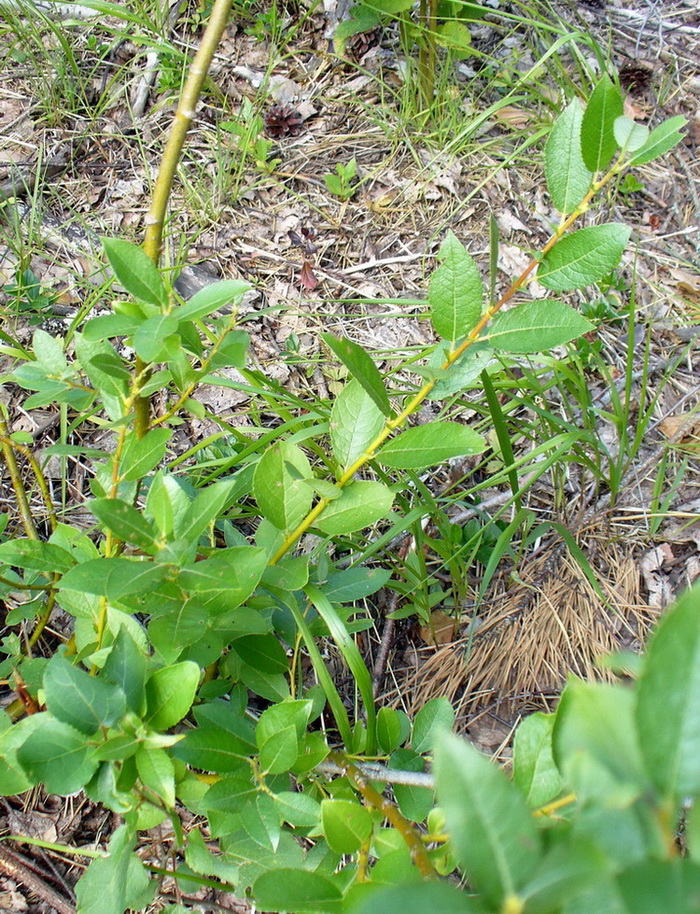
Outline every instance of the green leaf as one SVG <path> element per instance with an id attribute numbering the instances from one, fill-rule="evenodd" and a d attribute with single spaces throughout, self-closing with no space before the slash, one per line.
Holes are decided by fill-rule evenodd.
<path id="1" fill-rule="evenodd" d="M 42 329 L 36 329 L 33 335 L 33 350 L 37 360 L 49 375 L 56 377 L 62 377 L 68 370 L 68 364 L 62 346 L 58 340 Z"/>
<path id="2" fill-rule="evenodd" d="M 480 904 L 463 890 L 443 882 L 432 881 L 399 886 L 374 886 L 371 882 L 361 886 L 363 894 L 357 893 L 357 901 L 350 906 L 348 914 L 477 914 L 484 911 Z"/>
<path id="3" fill-rule="evenodd" d="M 91 319 L 84 324 L 83 335 L 86 340 L 93 342 L 120 336 L 130 336 L 144 320 L 142 316 L 123 314 L 106 314 Z"/>
<path id="4" fill-rule="evenodd" d="M 552 736 L 554 724 L 554 715 L 539 712 L 526 716 L 516 731 L 514 743 L 513 779 L 524 795 L 530 807 L 537 808 L 552 800 L 560 794 L 563 788 L 563 781 L 554 761 L 552 750 Z"/>
<path id="5" fill-rule="evenodd" d="M 579 289 L 601 280 L 617 265 L 630 237 L 631 228 L 622 224 L 611 223 L 584 228 L 563 237 L 543 258 L 538 268 L 537 279 L 546 288 L 557 291 Z"/>
<path id="6" fill-rule="evenodd" d="M 647 780 L 644 770 L 634 718 L 635 697 L 632 691 L 600 683 L 587 683 L 572 678 L 563 692 L 557 711 L 553 736 L 554 759 L 568 783 L 581 794 L 599 791 L 603 797 L 611 796 L 622 787 L 624 794 L 634 796 L 647 789 Z"/>
<path id="7" fill-rule="evenodd" d="M 232 610 L 242 603 L 253 593 L 259 582 L 267 562 L 267 556 L 264 549 L 250 546 L 243 546 L 216 550 L 212 557 L 187 567 L 180 572 L 179 581 L 184 590 L 205 599 L 207 608 L 211 613 L 220 613 Z"/>
<path id="8" fill-rule="evenodd" d="M 307 732 L 300 742 L 300 750 L 299 755 L 292 769 L 295 774 L 303 774 L 309 772 L 323 761 L 328 755 L 330 750 L 325 739 L 320 733 L 314 732 Z"/>
<path id="9" fill-rule="evenodd" d="M 243 740 L 247 747 L 247 754 L 253 753 L 255 748 L 254 729 L 253 724 L 245 714 L 245 706 L 241 700 L 237 702 L 218 699 L 211 702 L 198 705 L 193 713 L 196 719 L 203 727 L 205 722 L 209 724 L 213 724 L 226 730 L 237 739 Z"/>
<path id="10" fill-rule="evenodd" d="M 205 317 L 218 310 L 229 305 L 237 306 L 242 301 L 244 295 L 251 287 L 249 283 L 239 280 L 223 280 L 209 285 L 195 293 L 183 306 L 175 309 L 172 313 L 178 321 L 199 319 Z"/>
<path id="11" fill-rule="evenodd" d="M 357 480 L 345 487 L 340 496 L 328 505 L 314 525 L 325 534 L 332 536 L 352 533 L 365 528 L 387 517 L 390 513 L 394 498 L 392 491 L 379 482 L 364 480 Z"/>
<path id="12" fill-rule="evenodd" d="M 149 318 L 137 329 L 132 338 L 133 347 L 140 358 L 146 362 L 163 361 L 170 357 L 171 353 L 175 348 L 172 341 L 177 340 L 176 333 L 178 326 L 178 321 L 173 315 L 164 313 Z"/>
<path id="13" fill-rule="evenodd" d="M 385 466 L 400 469 L 421 469 L 432 466 L 458 456 L 478 454 L 485 450 L 486 444 L 483 438 L 475 431 L 459 423 L 448 421 L 435 421 L 424 425 L 408 429 L 389 441 L 376 455 L 377 461 Z"/>
<path id="14" fill-rule="evenodd" d="M 602 848 L 598 847 L 584 835 L 577 835 L 575 825 L 566 837 L 559 833 L 549 850 L 539 863 L 527 885 L 522 889 L 522 896 L 527 898 L 527 910 L 535 912 L 570 912 L 569 903 L 587 893 L 591 887 L 609 883 L 609 874 L 612 870 L 611 861 Z M 581 911 L 614 914 L 615 908 L 593 903 Z"/>
<path id="15" fill-rule="evenodd" d="M 125 695 L 119 686 L 105 682 L 72 665 L 61 654 L 54 654 L 46 668 L 43 680 L 43 687 L 46 694 L 46 706 L 56 719 L 71 726 L 82 733 L 91 735 L 101 726 L 109 727 L 113 725 L 124 715 L 126 706 Z"/>
<path id="16" fill-rule="evenodd" d="M 199 490 L 193 501 L 175 525 L 175 531 L 176 537 L 186 535 L 187 539 L 196 541 L 236 500 L 249 491 L 250 479 L 250 473 L 245 471 L 237 473 L 231 477 L 220 480 Z"/>
<path id="17" fill-rule="evenodd" d="M 217 369 L 230 367 L 241 368 L 245 366 L 248 348 L 250 343 L 250 337 L 245 331 L 234 329 L 228 332 L 223 340 L 211 357 L 209 367 L 212 372 Z M 212 383 L 211 377 L 207 376 L 207 382 Z"/>
<path id="18" fill-rule="evenodd" d="M 136 845 L 136 837 L 130 834 L 126 825 L 122 825 L 114 833 L 109 844 L 109 856 L 94 859 L 76 886 L 79 914 L 121 914 L 127 909 L 141 910 L 145 908 L 155 893 L 158 883 L 150 881 L 141 861 L 133 852 Z"/>
<path id="19" fill-rule="evenodd" d="M 239 681 L 251 691 L 269 701 L 280 701 L 289 697 L 289 678 L 281 674 L 264 673 L 243 662 L 240 669 Z"/>
<path id="20" fill-rule="evenodd" d="M 321 805 L 311 797 L 305 794 L 288 791 L 283 791 L 276 794 L 274 798 L 279 813 L 282 819 L 294 827 L 313 827 L 319 824 L 321 816 Z"/>
<path id="21" fill-rule="evenodd" d="M 22 767 L 17 757 L 17 750 L 33 730 L 40 728 L 43 722 L 40 715 L 31 715 L 13 724 L 8 714 L 4 710 L 0 712 L 0 796 L 15 796 L 24 792 L 33 786 L 33 782 Z"/>
<path id="22" fill-rule="evenodd" d="M 504 773 L 469 744 L 449 733 L 443 733 L 437 743 L 435 757 L 435 775 L 439 804 L 445 813 L 455 855 L 470 881 L 493 905 L 501 905 L 505 899 L 516 894 L 529 878 L 540 857 L 539 834 L 522 796 Z"/>
<path id="23" fill-rule="evenodd" d="M 377 717 L 377 740 L 382 751 L 388 755 L 404 743 L 408 736 L 407 719 L 403 711 L 399 711 L 394 708 L 380 708 Z"/>
<path id="24" fill-rule="evenodd" d="M 130 504 L 120 499 L 114 498 L 99 498 L 91 500 L 88 505 L 91 512 L 100 522 L 118 538 L 124 542 L 131 543 L 151 554 L 156 552 L 156 532 L 151 522 L 137 509 Z"/>
<path id="25" fill-rule="evenodd" d="M 117 601 L 129 595 L 141 594 L 153 590 L 166 576 L 168 568 L 148 562 L 115 557 L 95 559 L 73 567 L 64 575 L 59 584 L 59 589 L 72 590 L 106 597 L 113 601 Z"/>
<path id="26" fill-rule="evenodd" d="M 173 535 L 176 518 L 180 518 L 184 515 L 191 503 L 188 496 L 177 477 L 159 470 L 154 475 L 150 482 L 144 511 L 146 515 L 154 521 L 159 531 L 164 537 L 169 538 Z"/>
<path id="27" fill-rule="evenodd" d="M 299 744 L 296 729 L 290 726 L 282 729 L 271 735 L 261 744 L 259 758 L 260 767 L 263 775 L 270 774 L 277 774 L 288 771 L 293 765 L 297 758 L 299 751 Z"/>
<path id="28" fill-rule="evenodd" d="M 440 24 L 438 28 L 438 35 L 437 42 L 449 50 L 452 56 L 458 60 L 464 60 L 470 57 L 474 53 L 471 49 L 471 33 L 468 27 L 463 23 L 452 20 Z"/>
<path id="29" fill-rule="evenodd" d="M 249 770 L 248 757 L 255 748 L 247 739 L 241 739 L 224 728 L 205 722 L 199 727 L 188 731 L 184 739 L 172 748 L 172 755 L 193 767 L 220 774 L 233 774 Z"/>
<path id="30" fill-rule="evenodd" d="M 489 341 L 495 349 L 516 353 L 528 353 L 543 352 L 568 342 L 594 329 L 594 325 L 576 310 L 562 302 L 555 300 L 535 300 L 525 302 L 510 310 L 496 315 L 489 329 Z"/>
<path id="31" fill-rule="evenodd" d="M 642 148 L 646 143 L 650 134 L 649 130 L 646 126 L 636 123 L 630 118 L 624 115 L 615 119 L 614 126 L 614 134 L 617 144 L 626 152 L 630 154 Z"/>
<path id="32" fill-rule="evenodd" d="M 216 878 L 221 881 L 235 887 L 238 880 L 238 869 L 233 865 L 225 862 L 222 856 L 211 852 L 207 846 L 198 828 L 188 828 L 187 841 L 185 852 L 185 859 L 187 864 L 195 873 Z M 163 909 L 162 914 L 191 914 L 192 909 L 183 906 L 181 912 Z"/>
<path id="33" fill-rule="evenodd" d="M 652 130 L 646 143 L 630 157 L 628 164 L 636 166 L 648 163 L 664 155 L 682 140 L 683 135 L 680 131 L 686 122 L 686 118 L 682 116 L 676 116 L 665 121 Z"/>
<path id="34" fill-rule="evenodd" d="M 92 756 L 93 748 L 85 734 L 43 712 L 39 723 L 17 750 L 17 758 L 23 768 L 35 782 L 42 782 L 48 792 L 63 795 L 74 793 L 88 782 L 97 768 L 97 762 Z"/>
<path id="35" fill-rule="evenodd" d="M 352 734 L 347 711 L 331 677 L 317 644 L 316 640 L 313 636 L 306 621 L 305 614 L 301 609 L 295 595 L 291 595 L 285 604 L 290 611 L 303 640 L 313 666 L 317 678 L 324 692 L 335 721 L 336 726 L 345 745 L 350 745 L 352 741 Z"/>
<path id="36" fill-rule="evenodd" d="M 173 763 L 168 753 L 164 749 L 142 747 L 135 753 L 135 762 L 139 777 L 144 786 L 155 793 L 163 802 L 167 808 L 172 809 L 175 804 L 175 777 Z"/>
<path id="37" fill-rule="evenodd" d="M 165 455 L 167 444 L 172 434 L 171 429 L 158 428 L 150 430 L 140 439 L 135 432 L 129 432 L 126 437 L 119 466 L 119 479 L 125 481 L 135 481 L 140 480 L 153 470 L 163 459 Z"/>
<path id="38" fill-rule="evenodd" d="M 324 595 L 333 603 L 355 602 L 372 594 L 386 585 L 391 576 L 391 570 L 361 566 L 346 569 L 340 572 L 330 575 L 327 582 L 322 587 Z M 307 581 L 304 581 L 299 587 L 294 589 L 301 589 Z"/>
<path id="39" fill-rule="evenodd" d="M 410 0 L 363 0 L 362 6 L 381 14 L 383 16 L 393 17 L 402 12 L 412 9 L 413 5 Z"/>
<path id="40" fill-rule="evenodd" d="M 0 563 L 25 569 L 44 572 L 46 574 L 66 572 L 75 565 L 75 560 L 70 553 L 57 545 L 37 540 L 16 538 L 0 544 Z"/>
<path id="41" fill-rule="evenodd" d="M 298 556 L 284 559 L 274 566 L 267 566 L 262 577 L 262 586 L 272 587 L 289 592 L 300 591 L 309 579 L 309 556 Z"/>
<path id="42" fill-rule="evenodd" d="M 340 854 L 351 854 L 357 851 L 369 837 L 372 831 L 373 824 L 371 814 L 360 803 L 341 799 L 326 799 L 321 802 L 322 827 L 325 837 L 331 849 Z"/>
<path id="43" fill-rule="evenodd" d="M 28 790 L 33 786 L 32 782 L 27 775 L 22 769 L 16 758 L 16 753 L 5 753 L 0 745 L 0 796 L 5 797 L 17 796 Z"/>
<path id="44" fill-rule="evenodd" d="M 362 32 L 371 30 L 381 21 L 381 14 L 358 2 L 350 8 L 351 18 L 338 23 L 333 36 L 336 52 L 339 56 L 343 56 L 345 43 L 348 38 Z"/>
<path id="45" fill-rule="evenodd" d="M 203 798 L 202 803 L 204 809 L 232 813 L 239 813 L 257 794 L 257 786 L 251 782 L 251 777 L 233 776 L 223 778 L 212 785 Z M 247 762 L 245 766 L 250 776 L 250 766 Z"/>
<path id="46" fill-rule="evenodd" d="M 574 896 L 569 898 L 563 910 L 565 914 L 589 914 L 594 911 L 598 914 L 630 914 L 625 912 L 619 892 L 612 878 L 601 879 L 601 880 Z"/>
<path id="47" fill-rule="evenodd" d="M 454 234 L 450 230 L 437 256 L 443 262 L 433 273 L 430 280 L 428 298 L 431 308 L 431 321 L 436 332 L 446 340 L 452 341 L 464 336 L 471 331 L 478 321 L 482 311 L 483 301 L 483 289 L 478 269 L 474 261 Z"/>
<path id="48" fill-rule="evenodd" d="M 487 369 L 493 360 L 493 348 L 486 342 L 480 341 L 471 345 L 456 361 L 450 368 L 443 373 L 438 373 L 437 381 L 428 395 L 427 399 L 434 400 L 441 400 L 474 386 L 478 381 L 483 370 Z M 427 371 L 427 376 L 431 378 L 431 372 L 439 372 L 440 367 L 445 361 L 446 356 L 439 345 L 430 361 Z"/>
<path id="49" fill-rule="evenodd" d="M 393 784 L 393 790 L 400 812 L 408 819 L 415 822 L 423 822 L 434 806 L 435 798 L 433 790 L 428 788 L 405 784 Z M 388 765 L 389 769 L 413 772 L 423 772 L 425 768 L 425 760 L 413 750 L 405 749 L 399 749 L 392 754 Z"/>
<path id="50" fill-rule="evenodd" d="M 392 411 L 388 396 L 381 376 L 374 362 L 362 347 L 346 338 L 339 339 L 328 333 L 321 334 L 323 340 L 348 369 L 353 376 L 363 387 L 383 414 L 388 417 L 392 415 Z"/>
<path id="51" fill-rule="evenodd" d="M 242 637 L 233 642 L 232 647 L 235 651 L 246 663 L 264 673 L 285 674 L 289 671 L 289 660 L 284 649 L 274 634 L 266 634 L 264 635 L 251 635 Z"/>
<path id="52" fill-rule="evenodd" d="M 209 625 L 209 612 L 195 599 L 183 600 L 173 609 L 156 618 L 152 618 L 148 626 L 148 632 L 153 647 L 161 659 L 166 663 L 171 663 L 178 659 L 185 648 L 199 641 Z"/>
<path id="53" fill-rule="evenodd" d="M 192 704 L 200 680 L 200 669 L 193 661 L 184 661 L 173 665 L 159 669 L 152 673 L 146 684 L 147 713 L 144 721 L 155 730 L 166 730 L 178 723 L 188 712 Z"/>
<path id="54" fill-rule="evenodd" d="M 257 466 L 253 480 L 253 492 L 261 513 L 280 530 L 289 531 L 298 525 L 310 510 L 313 499 L 313 491 L 303 481 L 313 476 L 309 461 L 299 447 L 289 442 L 284 441 L 274 446 L 264 453 Z"/>
<path id="55" fill-rule="evenodd" d="M 308 698 L 298 700 L 286 700 L 269 708 L 261 715 L 256 728 L 255 736 L 257 745 L 261 746 L 278 731 L 289 727 L 293 728 L 297 736 L 301 737 L 305 732 L 311 715 L 313 704 Z"/>
<path id="56" fill-rule="evenodd" d="M 123 360 L 118 356 L 116 352 L 107 351 L 96 355 L 90 360 L 90 365 L 105 375 L 124 381 L 128 381 L 131 375 L 130 369 Z"/>
<path id="57" fill-rule="evenodd" d="M 617 148 L 614 132 L 614 121 L 623 114 L 623 101 L 619 91 L 606 73 L 598 82 L 591 96 L 584 112 L 581 129 L 581 149 L 585 165 L 592 173 L 607 168 Z"/>
<path id="58" fill-rule="evenodd" d="M 583 117 L 583 112 L 578 99 L 574 98 L 555 122 L 545 147 L 545 172 L 547 185 L 553 204 L 559 212 L 565 215 L 570 213 L 582 202 L 591 185 L 592 175 L 584 163 L 581 150 L 581 128 Z"/>
<path id="59" fill-rule="evenodd" d="M 102 243 L 109 262 L 118 280 L 128 293 L 138 301 L 149 303 L 161 307 L 167 306 L 167 294 L 160 273 L 141 247 L 122 239 L 103 238 Z"/>
<path id="60" fill-rule="evenodd" d="M 305 914 L 309 912 L 316 914 L 340 914 L 342 907 L 342 892 L 329 878 L 306 870 L 281 868 L 265 872 L 257 878 L 253 887 L 253 894 L 258 909 L 273 912 L 286 912 L 293 911 L 297 914 Z"/>
<path id="61" fill-rule="evenodd" d="M 697 587 L 684 594 L 662 619 L 648 646 L 642 674 L 638 686 L 636 718 L 645 766 L 648 776 L 663 796 L 678 802 L 684 797 L 700 795 L 700 591 Z"/>
<path id="62" fill-rule="evenodd" d="M 109 343 L 103 342 L 92 342 L 86 339 L 84 335 L 77 333 L 75 337 L 75 347 L 76 355 L 84 372 L 93 386 L 100 395 L 101 402 L 110 418 L 115 421 L 121 418 L 127 394 L 127 384 L 124 379 L 116 378 L 101 370 L 95 365 L 94 360 L 101 355 L 111 359 L 117 354 Z"/>
<path id="63" fill-rule="evenodd" d="M 343 389 L 335 400 L 331 413 L 330 424 L 330 431 L 333 453 L 340 466 L 345 469 L 354 463 L 374 440 L 384 427 L 385 420 L 383 412 L 376 404 L 372 397 L 354 377 Z"/>
<path id="64" fill-rule="evenodd" d="M 688 914 L 699 911 L 698 899 L 700 895 L 700 866 L 692 860 L 675 858 L 670 860 L 647 860 L 628 869 L 617 877 L 617 882 L 624 904 L 624 914 Z"/>
<path id="65" fill-rule="evenodd" d="M 438 697 L 429 700 L 421 709 L 414 720 L 411 744 L 414 751 L 421 754 L 432 752 L 437 738 L 440 733 L 453 727 L 455 719 L 455 712 L 449 700 L 444 697 Z"/>
<path id="66" fill-rule="evenodd" d="M 101 678 L 120 686 L 125 695 L 127 707 L 140 717 L 145 709 L 145 684 L 147 660 L 144 653 L 124 627 L 121 627 L 118 633 L 113 646 L 103 668 Z"/>

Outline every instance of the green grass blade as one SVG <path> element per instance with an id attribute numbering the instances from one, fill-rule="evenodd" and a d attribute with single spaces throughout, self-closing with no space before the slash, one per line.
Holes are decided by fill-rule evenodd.
<path id="1" fill-rule="evenodd" d="M 365 709 L 367 730 L 367 745 L 365 751 L 371 756 L 376 750 L 376 716 L 371 675 L 354 641 L 333 605 L 319 588 L 309 583 L 303 590 L 328 627 L 333 638 L 354 678 L 361 695 Z"/>
<path id="2" fill-rule="evenodd" d="M 519 484 L 517 471 L 514 467 L 515 459 L 505 418 L 499 401 L 488 371 L 484 370 L 481 374 L 481 381 L 493 424 L 502 453 L 503 460 L 507 467 L 507 472 L 516 508 L 519 512 L 522 507 L 522 500 L 519 491 Z"/>
<path id="3" fill-rule="evenodd" d="M 318 680 L 322 687 L 343 742 L 348 747 L 352 745 L 352 732 L 347 712 L 319 650 L 303 615 L 294 599 L 283 601 L 292 614 L 303 639 L 310 659 Z"/>

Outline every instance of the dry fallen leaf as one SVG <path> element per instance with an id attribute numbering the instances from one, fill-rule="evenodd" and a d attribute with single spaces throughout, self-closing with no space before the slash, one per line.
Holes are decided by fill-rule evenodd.
<path id="1" fill-rule="evenodd" d="M 319 280 L 315 275 L 308 260 L 304 260 L 301 268 L 299 277 L 302 287 L 309 291 L 313 291 L 319 284 Z"/>
<path id="2" fill-rule="evenodd" d="M 495 115 L 495 119 L 501 123 L 514 129 L 522 128 L 531 122 L 534 116 L 533 113 L 513 106 L 505 106 L 498 111 Z"/>
<path id="3" fill-rule="evenodd" d="M 421 637 L 425 643 L 432 646 L 437 645 L 443 645 L 449 643 L 453 640 L 456 628 L 456 620 L 440 610 L 437 610 L 431 613 L 430 624 L 421 626 L 420 631 Z"/>
<path id="4" fill-rule="evenodd" d="M 624 115 L 637 122 L 646 120 L 649 116 L 647 111 L 636 105 L 627 97 L 624 102 Z"/>
<path id="5" fill-rule="evenodd" d="M 661 547 L 655 547 L 647 552 L 641 559 L 639 563 L 639 568 L 643 579 L 648 591 L 648 605 L 664 608 L 673 602 L 674 596 L 672 588 L 667 576 L 661 570 L 664 563 L 667 559 L 665 550 Z"/>
<path id="6" fill-rule="evenodd" d="M 659 423 L 659 430 L 670 440 L 688 442 L 700 443 L 698 436 L 700 433 L 700 416 L 696 415 L 681 414 L 668 416 Z"/>

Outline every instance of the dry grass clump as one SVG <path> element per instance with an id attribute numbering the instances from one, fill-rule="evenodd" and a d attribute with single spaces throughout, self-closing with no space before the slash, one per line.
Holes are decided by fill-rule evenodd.
<path id="1" fill-rule="evenodd" d="M 570 673 L 586 679 L 602 679 L 607 675 L 596 663 L 598 658 L 620 648 L 639 648 L 660 611 L 647 605 L 640 599 L 638 570 L 629 545 L 607 542 L 601 533 L 592 562 L 604 601 L 590 583 L 580 565 L 558 544 L 553 544 L 524 566 L 499 595 L 474 609 L 474 615 L 457 639 L 448 644 L 422 647 L 415 651 L 415 666 L 398 675 L 400 694 L 411 697 L 413 712 L 433 697 L 446 696 L 453 703 L 459 720 L 467 727 L 485 713 L 509 722 L 532 710 L 550 709 Z"/>

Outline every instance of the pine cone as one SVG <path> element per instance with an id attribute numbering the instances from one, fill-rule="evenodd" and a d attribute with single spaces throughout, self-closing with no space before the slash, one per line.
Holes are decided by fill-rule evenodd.
<path id="1" fill-rule="evenodd" d="M 288 104 L 275 104 L 268 109 L 264 116 L 264 122 L 268 136 L 275 139 L 290 136 L 296 136 L 300 134 L 303 128 L 303 121 L 302 116 L 299 111 Z"/>
<path id="2" fill-rule="evenodd" d="M 619 73 L 620 85 L 630 93 L 645 91 L 649 87 L 654 69 L 653 63 L 642 59 L 625 61 L 620 68 Z"/>
<path id="3" fill-rule="evenodd" d="M 345 46 L 345 52 L 348 58 L 359 62 L 367 52 L 378 45 L 380 41 L 382 33 L 382 27 L 377 26 L 368 31 L 357 33 L 348 39 Z"/>

